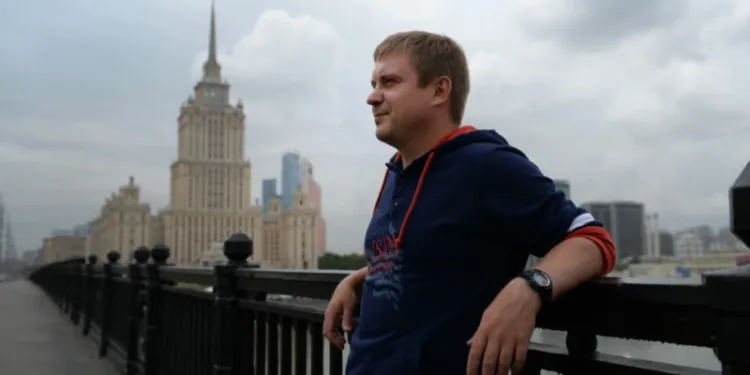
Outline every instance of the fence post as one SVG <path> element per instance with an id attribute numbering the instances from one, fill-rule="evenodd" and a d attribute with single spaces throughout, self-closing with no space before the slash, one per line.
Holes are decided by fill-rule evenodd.
<path id="1" fill-rule="evenodd" d="M 747 319 L 750 315 L 750 301 L 747 297 L 750 292 L 750 265 L 742 267 L 722 270 L 704 274 L 703 282 L 709 290 L 710 304 L 716 315 L 715 330 L 716 345 L 715 350 L 717 356 L 722 363 L 722 374 L 727 375 L 750 374 L 750 346 L 746 341 L 750 334 L 750 324 Z M 750 163 L 748 163 L 735 181 L 730 190 L 730 224 L 733 233 L 748 246 L 750 246 Z"/>
<path id="2" fill-rule="evenodd" d="M 214 321 L 213 344 L 213 354 L 214 366 L 213 375 L 232 375 L 238 372 L 241 354 L 240 352 L 242 331 L 238 329 L 241 325 L 239 310 L 237 302 L 241 296 L 238 288 L 236 271 L 240 268 L 248 267 L 247 259 L 251 256 L 253 245 L 252 239 L 244 233 L 234 233 L 224 242 L 223 251 L 225 256 L 228 260 L 226 265 L 217 265 L 214 269 L 215 276 L 213 317 Z"/>
<path id="3" fill-rule="evenodd" d="M 55 292 L 59 301 L 59 304 L 63 312 L 67 314 L 67 298 L 65 286 L 65 274 L 66 272 L 65 263 L 59 263 L 54 266 L 54 273 L 53 273 L 55 280 L 54 284 Z"/>
<path id="4" fill-rule="evenodd" d="M 129 300 L 128 324 L 127 358 L 126 371 L 126 375 L 137 375 L 139 371 L 138 366 L 140 359 L 140 339 L 141 341 L 140 326 L 141 320 L 143 316 L 143 302 L 142 298 L 143 280 L 143 267 L 148 262 L 150 255 L 149 249 L 145 247 L 140 247 L 134 251 L 133 256 L 136 261 L 128 266 L 129 286 L 130 291 Z"/>
<path id="5" fill-rule="evenodd" d="M 72 284 L 75 289 L 73 292 L 73 299 L 71 316 L 71 320 L 74 325 L 78 325 L 82 309 L 84 294 L 84 265 L 86 262 L 84 257 L 76 259 L 71 266 L 72 268 Z"/>
<path id="6" fill-rule="evenodd" d="M 106 356 L 109 344 L 109 337 L 111 329 L 112 320 L 111 308 L 113 295 L 112 291 L 113 281 L 113 271 L 112 267 L 120 260 L 120 254 L 115 251 L 110 251 L 107 255 L 108 263 L 103 265 L 104 275 L 102 290 L 102 323 L 100 336 L 99 356 L 102 357 Z"/>
<path id="7" fill-rule="evenodd" d="M 94 309 L 94 303 L 96 297 L 94 287 L 94 267 L 97 261 L 97 256 L 93 254 L 88 256 L 88 262 L 85 266 L 85 277 L 84 296 L 85 294 L 83 313 L 83 327 L 82 332 L 84 336 L 88 336 L 90 329 L 92 316 Z"/>
<path id="8" fill-rule="evenodd" d="M 742 241 L 748 246 L 750 246 L 750 161 L 745 167 L 736 180 L 730 190 L 730 223 L 732 232 Z"/>
<path id="9" fill-rule="evenodd" d="M 170 250 L 166 245 L 155 245 L 150 254 L 153 262 L 147 265 L 147 276 L 148 280 L 146 288 L 146 328 L 144 344 L 145 348 L 145 375 L 156 375 L 159 371 L 159 359 L 158 344 L 163 341 L 160 336 L 160 328 L 158 323 L 161 313 L 161 304 L 162 282 L 159 271 L 160 267 L 165 266 L 166 262 L 170 255 Z"/>
<path id="10" fill-rule="evenodd" d="M 69 314 L 71 309 L 73 289 L 72 284 L 72 266 L 71 262 L 63 261 L 60 268 L 60 272 L 58 277 L 60 278 L 58 287 L 59 287 L 63 305 L 63 311 L 65 315 Z"/>
<path id="11" fill-rule="evenodd" d="M 750 374 L 750 347 L 747 343 L 747 339 L 750 334 L 750 325 L 747 320 L 750 315 L 750 300 L 745 298 L 750 290 L 750 265 L 742 267 L 711 272 L 703 275 L 703 282 L 709 291 L 710 305 L 715 315 L 715 352 L 722 365 L 722 375 L 739 375 Z"/>

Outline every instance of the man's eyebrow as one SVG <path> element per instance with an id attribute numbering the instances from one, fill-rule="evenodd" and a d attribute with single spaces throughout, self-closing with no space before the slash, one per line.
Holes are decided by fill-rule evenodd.
<path id="1" fill-rule="evenodd" d="M 399 75 L 392 73 L 387 73 L 379 76 L 377 80 L 390 79 L 398 81 L 401 81 L 402 79 Z M 376 82 L 375 78 L 371 79 L 371 84 L 374 88 Z"/>

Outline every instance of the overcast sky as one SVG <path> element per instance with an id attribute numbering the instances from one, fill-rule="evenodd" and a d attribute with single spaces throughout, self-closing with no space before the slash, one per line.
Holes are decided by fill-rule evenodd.
<path id="1" fill-rule="evenodd" d="M 284 0 L 217 0 L 219 58 L 233 91 L 233 101 L 243 99 L 247 116 L 246 149 L 252 163 L 253 197 L 260 196 L 260 179 L 279 176 L 281 154 L 295 148 L 311 160 L 322 189 L 330 250 L 342 252 L 361 251 L 363 233 L 391 150 L 377 142 L 369 109 L 365 104 L 372 66 L 371 51 L 390 32 L 420 29 L 448 34 L 464 46 L 471 66 L 472 86 L 465 123 L 497 130 L 522 150 L 551 177 L 571 179 L 574 201 L 619 199 L 642 201 L 662 216 L 662 225 L 670 229 L 705 223 L 722 227 L 728 223 L 728 188 L 750 157 L 750 2 L 739 0 L 662 0 L 634 1 L 562 0 L 470 1 L 465 3 L 445 0 Z M 191 93 L 207 49 L 210 0 L 134 0 L 123 2 L 88 0 L 30 0 L 0 2 L 0 122 L 0 184 L 20 248 L 37 248 L 52 229 L 67 229 L 94 218 L 105 198 L 133 174 L 154 211 L 166 205 L 169 197 L 169 165 L 176 156 L 176 119 L 180 103 Z"/>

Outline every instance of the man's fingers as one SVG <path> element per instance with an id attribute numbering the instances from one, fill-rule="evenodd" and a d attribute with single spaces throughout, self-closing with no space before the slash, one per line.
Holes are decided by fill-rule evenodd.
<path id="1" fill-rule="evenodd" d="M 479 371 L 481 367 L 482 358 L 484 351 L 486 343 L 486 338 L 482 333 L 477 332 L 471 340 L 471 347 L 468 358 L 467 363 L 467 375 L 478 375 L 481 373 Z"/>
<path id="2" fill-rule="evenodd" d="M 510 369 L 511 364 L 513 360 L 514 352 L 516 346 L 515 342 L 510 341 L 503 344 L 498 359 L 497 370 L 497 374 L 502 375 L 507 375 Z"/>
<path id="3" fill-rule="evenodd" d="M 345 345 L 345 341 L 344 337 L 343 337 L 337 333 L 333 332 L 326 332 L 325 335 L 329 342 L 335 346 L 340 350 L 343 350 Z"/>
<path id="4" fill-rule="evenodd" d="M 334 305 L 329 305 L 329 307 L 325 313 L 323 327 L 323 332 L 326 337 L 330 342 L 341 350 L 344 348 L 346 341 L 344 337 L 338 332 L 338 320 L 341 315 L 339 307 Z"/>
<path id="5" fill-rule="evenodd" d="M 528 348 L 528 342 L 524 341 L 525 340 L 520 340 L 516 345 L 514 353 L 514 357 L 512 365 L 512 374 L 520 374 L 525 364 Z"/>
<path id="6" fill-rule="evenodd" d="M 495 374 L 497 369 L 497 363 L 498 357 L 500 353 L 501 347 L 499 340 L 495 338 L 491 338 L 488 342 L 483 354 L 482 359 L 482 374 Z"/>
<path id="7" fill-rule="evenodd" d="M 336 330 L 337 320 L 340 314 L 335 306 L 329 305 L 324 314 L 323 330 L 326 334 L 329 332 L 335 332 Z"/>

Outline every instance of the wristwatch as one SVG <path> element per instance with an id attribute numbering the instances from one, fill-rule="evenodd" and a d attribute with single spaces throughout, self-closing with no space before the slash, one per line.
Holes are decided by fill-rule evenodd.
<path id="1" fill-rule="evenodd" d="M 519 276 L 527 282 L 532 289 L 539 295 L 541 302 L 541 307 L 543 308 L 551 303 L 552 295 L 552 282 L 549 276 L 543 271 L 536 269 L 527 269 L 520 274 Z"/>

